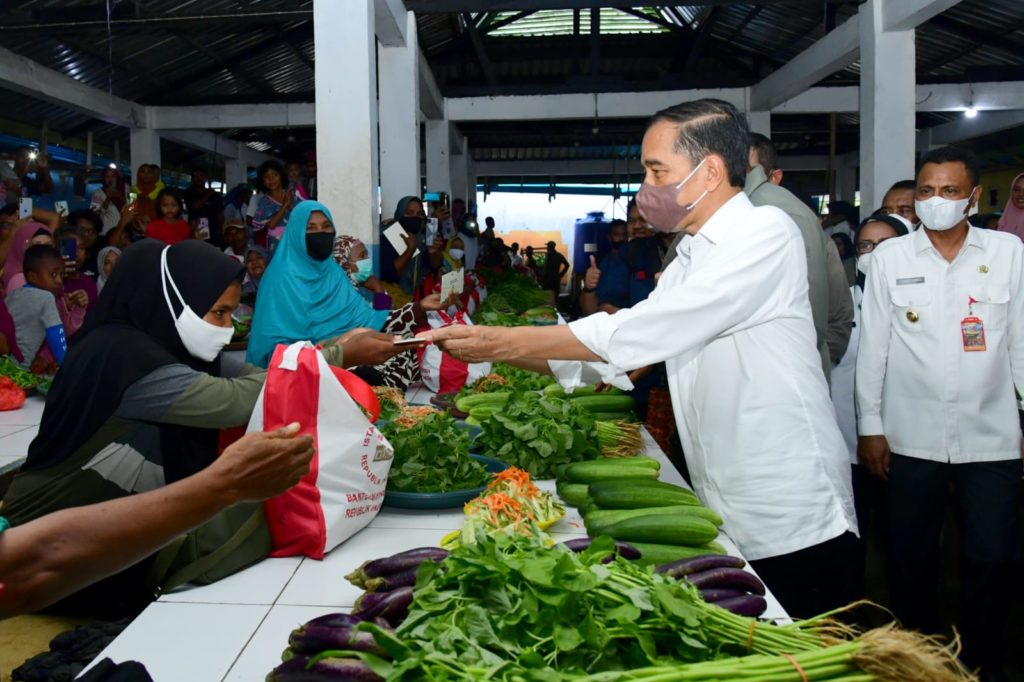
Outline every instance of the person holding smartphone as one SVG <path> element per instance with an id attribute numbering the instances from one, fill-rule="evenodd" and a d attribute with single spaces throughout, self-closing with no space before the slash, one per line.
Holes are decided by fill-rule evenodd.
<path id="1" fill-rule="evenodd" d="M 119 170 L 108 167 L 103 170 L 101 187 L 92 194 L 90 201 L 90 208 L 100 217 L 102 224 L 100 233 L 105 236 L 119 224 L 121 212 L 127 202 L 127 194 L 124 180 Z"/>

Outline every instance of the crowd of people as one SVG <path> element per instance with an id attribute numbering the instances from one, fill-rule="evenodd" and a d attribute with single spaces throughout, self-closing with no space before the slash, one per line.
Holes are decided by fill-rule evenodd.
<path id="1" fill-rule="evenodd" d="M 1021 429 L 1014 387 L 1024 386 L 1024 174 L 1016 177 L 1000 220 L 970 224 L 981 195 L 979 162 L 967 151 L 950 147 L 929 152 L 916 177 L 894 184 L 876 208 L 833 201 L 822 217 L 787 189 L 771 139 L 749 132 L 745 117 L 725 102 L 701 99 L 656 113 L 643 135 L 644 183 L 622 219 L 608 225 L 608 252 L 592 255 L 579 287 L 578 318 L 567 325 L 531 328 L 446 327 L 425 333 L 428 313 L 467 304 L 488 269 L 515 269 L 557 294 L 571 265 L 551 241 L 543 252 L 502 240 L 489 216 L 480 229 L 472 205 L 404 196 L 378 228 L 379 269 L 366 243 L 347 233 L 317 196 L 316 161 L 262 164 L 253 183 L 218 193 L 200 168 L 183 191 L 163 184 L 159 167 L 142 165 L 130 183 L 114 168 L 103 170 L 89 208 L 63 214 L 38 208 L 22 217 L 17 199 L 53 191 L 45 161 L 1 166 L 7 202 L 0 212 L 0 258 L 4 295 L 0 304 L 0 352 L 35 372 L 55 375 L 38 434 L 0 509 L 13 528 L 0 536 L 0 616 L 69 598 L 91 608 L 136 607 L 151 598 L 164 575 L 196 555 L 157 560 L 159 548 L 177 533 L 232 533 L 249 520 L 255 501 L 284 490 L 308 466 L 311 444 L 288 431 L 240 440 L 223 452 L 220 433 L 247 424 L 277 344 L 312 339 L 330 364 L 348 367 L 370 384 L 404 388 L 420 379 L 417 355 L 393 341 L 419 333 L 464 361 L 498 360 L 557 375 L 564 383 L 593 381 L 633 391 L 642 406 L 656 387 L 670 395 L 677 438 L 674 459 L 787 610 L 799 618 L 823 612 L 864 597 L 865 536 L 874 533 L 886 548 L 891 608 L 905 624 L 933 633 L 944 627 L 937 609 L 943 520 L 954 499 L 964 565 L 958 622 L 968 662 L 997 675 L 1010 578 L 1021 549 Z M 80 508 L 84 519 L 132 513 L 153 533 L 107 525 L 91 538 L 68 540 L 68 510 Z M 233 571 L 264 557 L 269 549 L 265 526 L 229 563 Z M 221 352 L 249 318 L 245 363 Z M 462 271 L 464 293 L 441 300 L 441 278 Z M 152 502 L 177 511 L 172 519 L 141 514 Z M 32 543 L 57 549 L 43 558 Z M 119 552 L 103 553 L 102 543 L 117 543 Z"/>

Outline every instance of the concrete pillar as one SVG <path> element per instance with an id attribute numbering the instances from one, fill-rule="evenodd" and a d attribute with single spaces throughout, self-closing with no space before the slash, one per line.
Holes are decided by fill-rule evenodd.
<path id="1" fill-rule="evenodd" d="M 866 216 L 877 209 L 885 192 L 894 182 L 915 176 L 915 57 L 914 30 L 885 31 L 883 20 L 885 5 L 897 3 L 901 0 L 867 0 L 860 8 L 861 81 L 860 90 L 860 125 L 861 213 Z"/>
<path id="2" fill-rule="evenodd" d="M 318 169 L 318 199 L 328 207 L 337 220 L 343 221 L 347 233 L 358 238 L 371 247 L 379 243 L 378 158 L 375 19 L 373 2 L 338 2 L 334 0 L 314 0 L 314 35 L 316 62 L 315 84 L 316 96 L 316 141 Z"/>
<path id="3" fill-rule="evenodd" d="M 451 192 L 452 183 L 451 174 L 450 124 L 446 118 L 441 120 L 429 120 L 425 122 L 426 134 L 426 190 L 430 192 Z"/>
<path id="4" fill-rule="evenodd" d="M 858 170 L 853 153 L 844 155 L 838 157 L 838 163 L 836 169 L 836 189 L 837 199 L 848 201 L 853 204 L 856 195 L 857 185 L 857 176 Z"/>
<path id="5" fill-rule="evenodd" d="M 225 161 L 225 179 L 226 191 L 229 191 L 239 184 L 248 182 L 248 166 L 244 160 L 227 158 Z"/>
<path id="6" fill-rule="evenodd" d="M 134 182 L 139 167 L 144 164 L 150 164 L 161 165 L 160 137 L 155 130 L 148 128 L 131 128 L 130 133 L 130 159 L 132 178 Z"/>
<path id="7" fill-rule="evenodd" d="M 382 213 L 390 216 L 401 197 L 412 195 L 420 196 L 420 149 L 418 89 L 419 77 L 419 52 L 414 12 L 406 12 L 406 45 L 397 47 L 378 46 L 380 139 L 380 176 Z"/>
<path id="8" fill-rule="evenodd" d="M 469 163 L 469 157 L 468 140 L 462 136 L 460 148 L 452 150 L 451 159 L 451 172 L 452 198 L 461 198 L 465 200 L 469 192 L 469 171 L 468 167 Z"/>
<path id="9" fill-rule="evenodd" d="M 751 111 L 747 113 L 748 122 L 751 132 L 759 133 L 771 138 L 771 111 Z"/>

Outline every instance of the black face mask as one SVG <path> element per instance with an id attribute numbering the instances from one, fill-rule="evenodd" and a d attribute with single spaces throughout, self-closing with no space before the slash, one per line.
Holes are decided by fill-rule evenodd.
<path id="1" fill-rule="evenodd" d="M 306 247 L 308 255 L 315 260 L 320 261 L 326 260 L 332 255 L 335 236 L 333 232 L 306 233 Z"/>
<path id="2" fill-rule="evenodd" d="M 403 216 L 399 218 L 399 222 L 406 231 L 411 234 L 416 234 L 423 231 L 425 227 L 425 221 L 423 218 L 416 216 Z"/>

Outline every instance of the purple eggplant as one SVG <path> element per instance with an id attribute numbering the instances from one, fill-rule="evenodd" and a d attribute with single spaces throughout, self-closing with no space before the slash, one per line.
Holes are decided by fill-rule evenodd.
<path id="1" fill-rule="evenodd" d="M 641 558 L 641 552 L 633 546 L 625 542 L 615 541 L 615 553 L 620 556 L 629 560 L 633 560 Z M 589 549 L 594 539 L 587 536 L 587 538 L 579 538 L 566 541 L 560 544 L 573 552 L 578 553 Z M 607 563 L 613 560 L 614 556 L 610 556 L 602 562 Z"/>
<path id="2" fill-rule="evenodd" d="M 367 664 L 357 658 L 324 658 L 310 666 L 311 657 L 305 656 L 297 656 L 276 667 L 266 678 L 266 682 L 337 682 L 341 680 L 352 682 L 378 682 L 384 679 L 374 673 Z"/>
<path id="3" fill-rule="evenodd" d="M 746 590 L 731 588 L 708 588 L 700 590 L 701 596 L 707 603 L 712 603 L 749 594 Z"/>
<path id="4" fill-rule="evenodd" d="M 405 551 L 385 558 L 368 562 L 362 567 L 365 575 L 370 578 L 393 574 L 402 571 L 417 567 L 425 560 L 442 561 L 449 555 L 446 550 L 436 547 L 424 547 Z"/>
<path id="5" fill-rule="evenodd" d="M 744 616 L 757 617 L 764 613 L 767 608 L 767 601 L 761 596 L 748 594 L 713 602 L 714 605 L 720 607 L 738 615 Z"/>
<path id="6" fill-rule="evenodd" d="M 365 620 L 373 619 L 374 615 L 369 615 L 371 612 L 376 613 L 380 602 L 387 596 L 388 592 L 366 592 L 357 599 L 352 610 L 352 616 Z"/>
<path id="7" fill-rule="evenodd" d="M 685 579 L 692 584 L 700 589 L 717 588 L 739 588 L 758 595 L 764 595 L 766 591 L 764 585 L 754 574 L 741 569 L 724 567 L 726 568 L 715 568 L 698 573 L 687 575 Z"/>
<path id="8" fill-rule="evenodd" d="M 741 558 L 724 555 L 711 554 L 682 559 L 658 566 L 654 571 L 677 579 L 690 574 L 702 572 L 716 568 L 735 568 L 740 569 L 745 566 L 745 561 Z"/>
<path id="9" fill-rule="evenodd" d="M 369 592 L 387 592 L 401 587 L 414 586 L 416 581 L 416 576 L 418 569 L 418 564 L 417 566 L 404 571 L 384 576 L 367 579 L 365 585 L 365 589 Z"/>
<path id="10" fill-rule="evenodd" d="M 372 605 L 367 606 L 365 600 L 372 595 L 363 595 L 363 603 L 359 605 L 359 616 L 365 619 L 383 618 L 393 627 L 397 627 L 406 617 L 413 595 L 413 587 L 401 587 L 387 593 L 370 593 L 373 595 L 382 594 L 382 598 L 373 600 Z"/>
<path id="11" fill-rule="evenodd" d="M 353 615 L 342 613 L 332 613 L 312 619 L 304 625 L 309 626 L 348 627 L 355 626 L 363 620 Z"/>
<path id="12" fill-rule="evenodd" d="M 387 656 L 387 652 L 379 646 L 371 633 L 354 631 L 352 627 L 332 627 L 321 625 L 307 625 L 294 630 L 288 639 L 289 647 L 300 653 L 307 654 L 314 654 L 329 650 L 342 650 L 361 651 L 375 654 L 381 656 Z"/>

